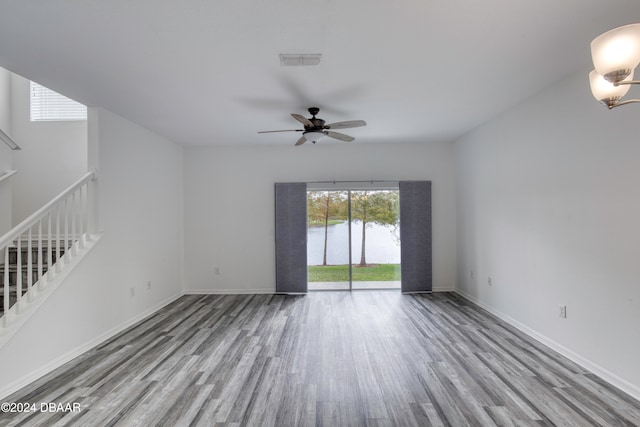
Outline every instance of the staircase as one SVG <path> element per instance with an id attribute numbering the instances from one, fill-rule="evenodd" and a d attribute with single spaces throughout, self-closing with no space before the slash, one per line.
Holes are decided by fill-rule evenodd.
<path id="1" fill-rule="evenodd" d="M 71 186 L 0 238 L 0 344 L 10 336 L 6 331 L 13 334 L 43 301 L 47 293 L 53 290 L 60 277 L 69 272 L 69 268 L 88 245 L 93 244 L 90 224 L 95 219 L 91 191 L 91 183 L 95 178 L 95 172 L 88 172 Z"/>
<path id="2" fill-rule="evenodd" d="M 6 283 L 8 283 L 10 307 L 14 305 L 17 301 L 18 286 L 20 283 L 21 296 L 25 295 L 30 288 L 46 275 L 49 269 L 49 265 L 53 265 L 67 251 L 63 242 L 49 241 L 40 242 L 36 241 L 29 242 L 21 241 L 19 245 L 15 242 L 10 246 L 5 249 L 8 253 L 6 257 L 3 255 L 0 259 L 0 318 L 4 315 L 5 311 L 4 292 Z M 8 280 L 5 282 L 5 275 L 8 275 Z M 51 246 L 51 254 L 48 253 Z M 4 263 L 8 260 L 8 264 Z"/>

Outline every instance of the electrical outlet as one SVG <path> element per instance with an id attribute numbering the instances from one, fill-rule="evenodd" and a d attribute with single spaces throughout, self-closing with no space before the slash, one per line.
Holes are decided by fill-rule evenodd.
<path id="1" fill-rule="evenodd" d="M 130 289 L 130 297 L 134 297 L 135 295 L 135 289 L 136 288 L 132 287 Z"/>
<path id="2" fill-rule="evenodd" d="M 562 318 L 567 318 L 567 307 L 564 305 L 563 305 L 559 307 L 559 316 Z"/>
<path id="3" fill-rule="evenodd" d="M 152 283 L 151 285 L 151 281 L 148 281 L 147 285 L 147 289 L 151 289 Z"/>
<path id="4" fill-rule="evenodd" d="M 488 277 L 488 285 L 491 286 L 492 286 L 492 281 L 491 277 Z"/>
<path id="5" fill-rule="evenodd" d="M 220 270 L 219 267 L 215 267 L 214 270 L 214 274 L 218 275 L 220 274 Z"/>
<path id="6" fill-rule="evenodd" d="M 470 270 L 470 277 L 472 280 L 475 279 L 475 274 L 473 270 Z"/>

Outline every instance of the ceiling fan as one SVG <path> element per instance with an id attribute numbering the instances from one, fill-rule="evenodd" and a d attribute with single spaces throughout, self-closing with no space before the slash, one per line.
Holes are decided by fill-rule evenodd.
<path id="1" fill-rule="evenodd" d="M 347 142 L 352 142 L 355 138 L 338 132 L 335 132 L 331 129 L 341 129 L 365 126 L 366 122 L 362 120 L 343 121 L 329 124 L 325 124 L 325 120 L 315 117 L 319 112 L 319 108 L 311 106 L 308 110 L 312 117 L 308 119 L 299 114 L 292 113 L 291 116 L 304 125 L 304 129 L 277 130 L 269 131 L 260 131 L 257 133 L 290 132 L 304 132 L 295 145 L 302 145 L 305 141 L 310 141 L 314 144 L 325 136 Z"/>

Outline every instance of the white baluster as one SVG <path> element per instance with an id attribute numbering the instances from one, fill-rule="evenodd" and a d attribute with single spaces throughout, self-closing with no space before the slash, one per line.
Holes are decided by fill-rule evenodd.
<path id="1" fill-rule="evenodd" d="M 84 249 L 86 227 L 85 226 L 85 194 L 84 192 L 87 185 L 83 185 L 79 190 L 79 211 L 78 209 L 79 215 L 79 248 Z"/>
<path id="2" fill-rule="evenodd" d="M 27 257 L 27 292 L 30 290 L 33 284 L 33 257 L 32 253 L 33 249 L 32 244 L 32 229 L 30 228 L 28 232 L 28 236 L 27 249 L 28 250 Z"/>
<path id="3" fill-rule="evenodd" d="M 52 214 L 50 211 L 48 214 L 48 219 L 47 240 L 48 244 L 47 245 L 47 269 L 48 269 L 47 273 L 49 277 L 53 274 L 52 267 L 53 250 L 52 235 Z"/>
<path id="4" fill-rule="evenodd" d="M 4 267 L 4 294 L 3 298 L 4 302 L 3 308 L 4 307 L 5 320 L 6 320 L 6 316 L 8 309 L 10 306 L 10 283 L 9 254 L 9 245 L 4 250 L 4 255 L 5 260 Z"/>
<path id="5" fill-rule="evenodd" d="M 71 230 L 73 250 L 72 254 L 73 256 L 77 255 L 77 251 L 76 246 L 75 244 L 78 239 L 77 240 L 76 229 L 76 221 L 77 205 L 76 192 L 74 192 L 72 196 L 72 219 Z"/>
<path id="6" fill-rule="evenodd" d="M 64 256 L 68 254 L 70 238 L 69 233 L 69 214 L 70 206 L 69 200 L 67 197 L 64 201 L 63 209 L 64 211 L 63 217 L 64 219 L 64 224 L 63 255 L 65 260 L 68 260 L 68 256 Z"/>
<path id="7" fill-rule="evenodd" d="M 17 273 L 16 282 L 17 293 L 16 298 L 16 302 L 19 302 L 21 300 L 22 292 L 22 253 L 21 236 L 19 236 L 17 240 L 17 258 L 16 275 Z"/>
<path id="8" fill-rule="evenodd" d="M 60 216 L 61 216 L 59 203 L 56 207 L 56 229 L 55 233 L 56 253 L 56 258 L 55 262 L 56 268 L 56 272 L 60 272 L 61 265 L 60 260 L 61 233 L 60 232 Z"/>
<path id="9" fill-rule="evenodd" d="M 84 218 L 83 225 L 85 236 L 86 241 L 88 241 L 90 237 L 89 232 L 90 234 L 90 210 L 89 205 L 91 199 L 89 193 L 90 189 L 89 184 L 91 183 L 87 183 L 84 187 L 84 192 L 83 207 L 82 205 L 83 210 L 83 214 Z"/>
<path id="10" fill-rule="evenodd" d="M 38 253 L 37 257 L 38 265 L 38 280 L 42 280 L 43 278 L 43 258 L 42 247 L 43 243 L 42 236 L 42 220 L 41 220 L 39 221 L 38 222 Z"/>

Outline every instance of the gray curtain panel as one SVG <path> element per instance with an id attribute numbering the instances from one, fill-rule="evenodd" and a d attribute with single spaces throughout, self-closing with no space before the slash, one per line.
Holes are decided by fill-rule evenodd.
<path id="1" fill-rule="evenodd" d="M 432 237 L 431 214 L 431 181 L 399 181 L 400 215 L 401 260 L 402 276 L 401 289 L 403 293 L 432 292 Z"/>
<path id="2" fill-rule="evenodd" d="M 307 293 L 307 215 L 307 188 L 306 183 L 275 183 L 275 238 L 276 260 L 276 293 Z"/>

